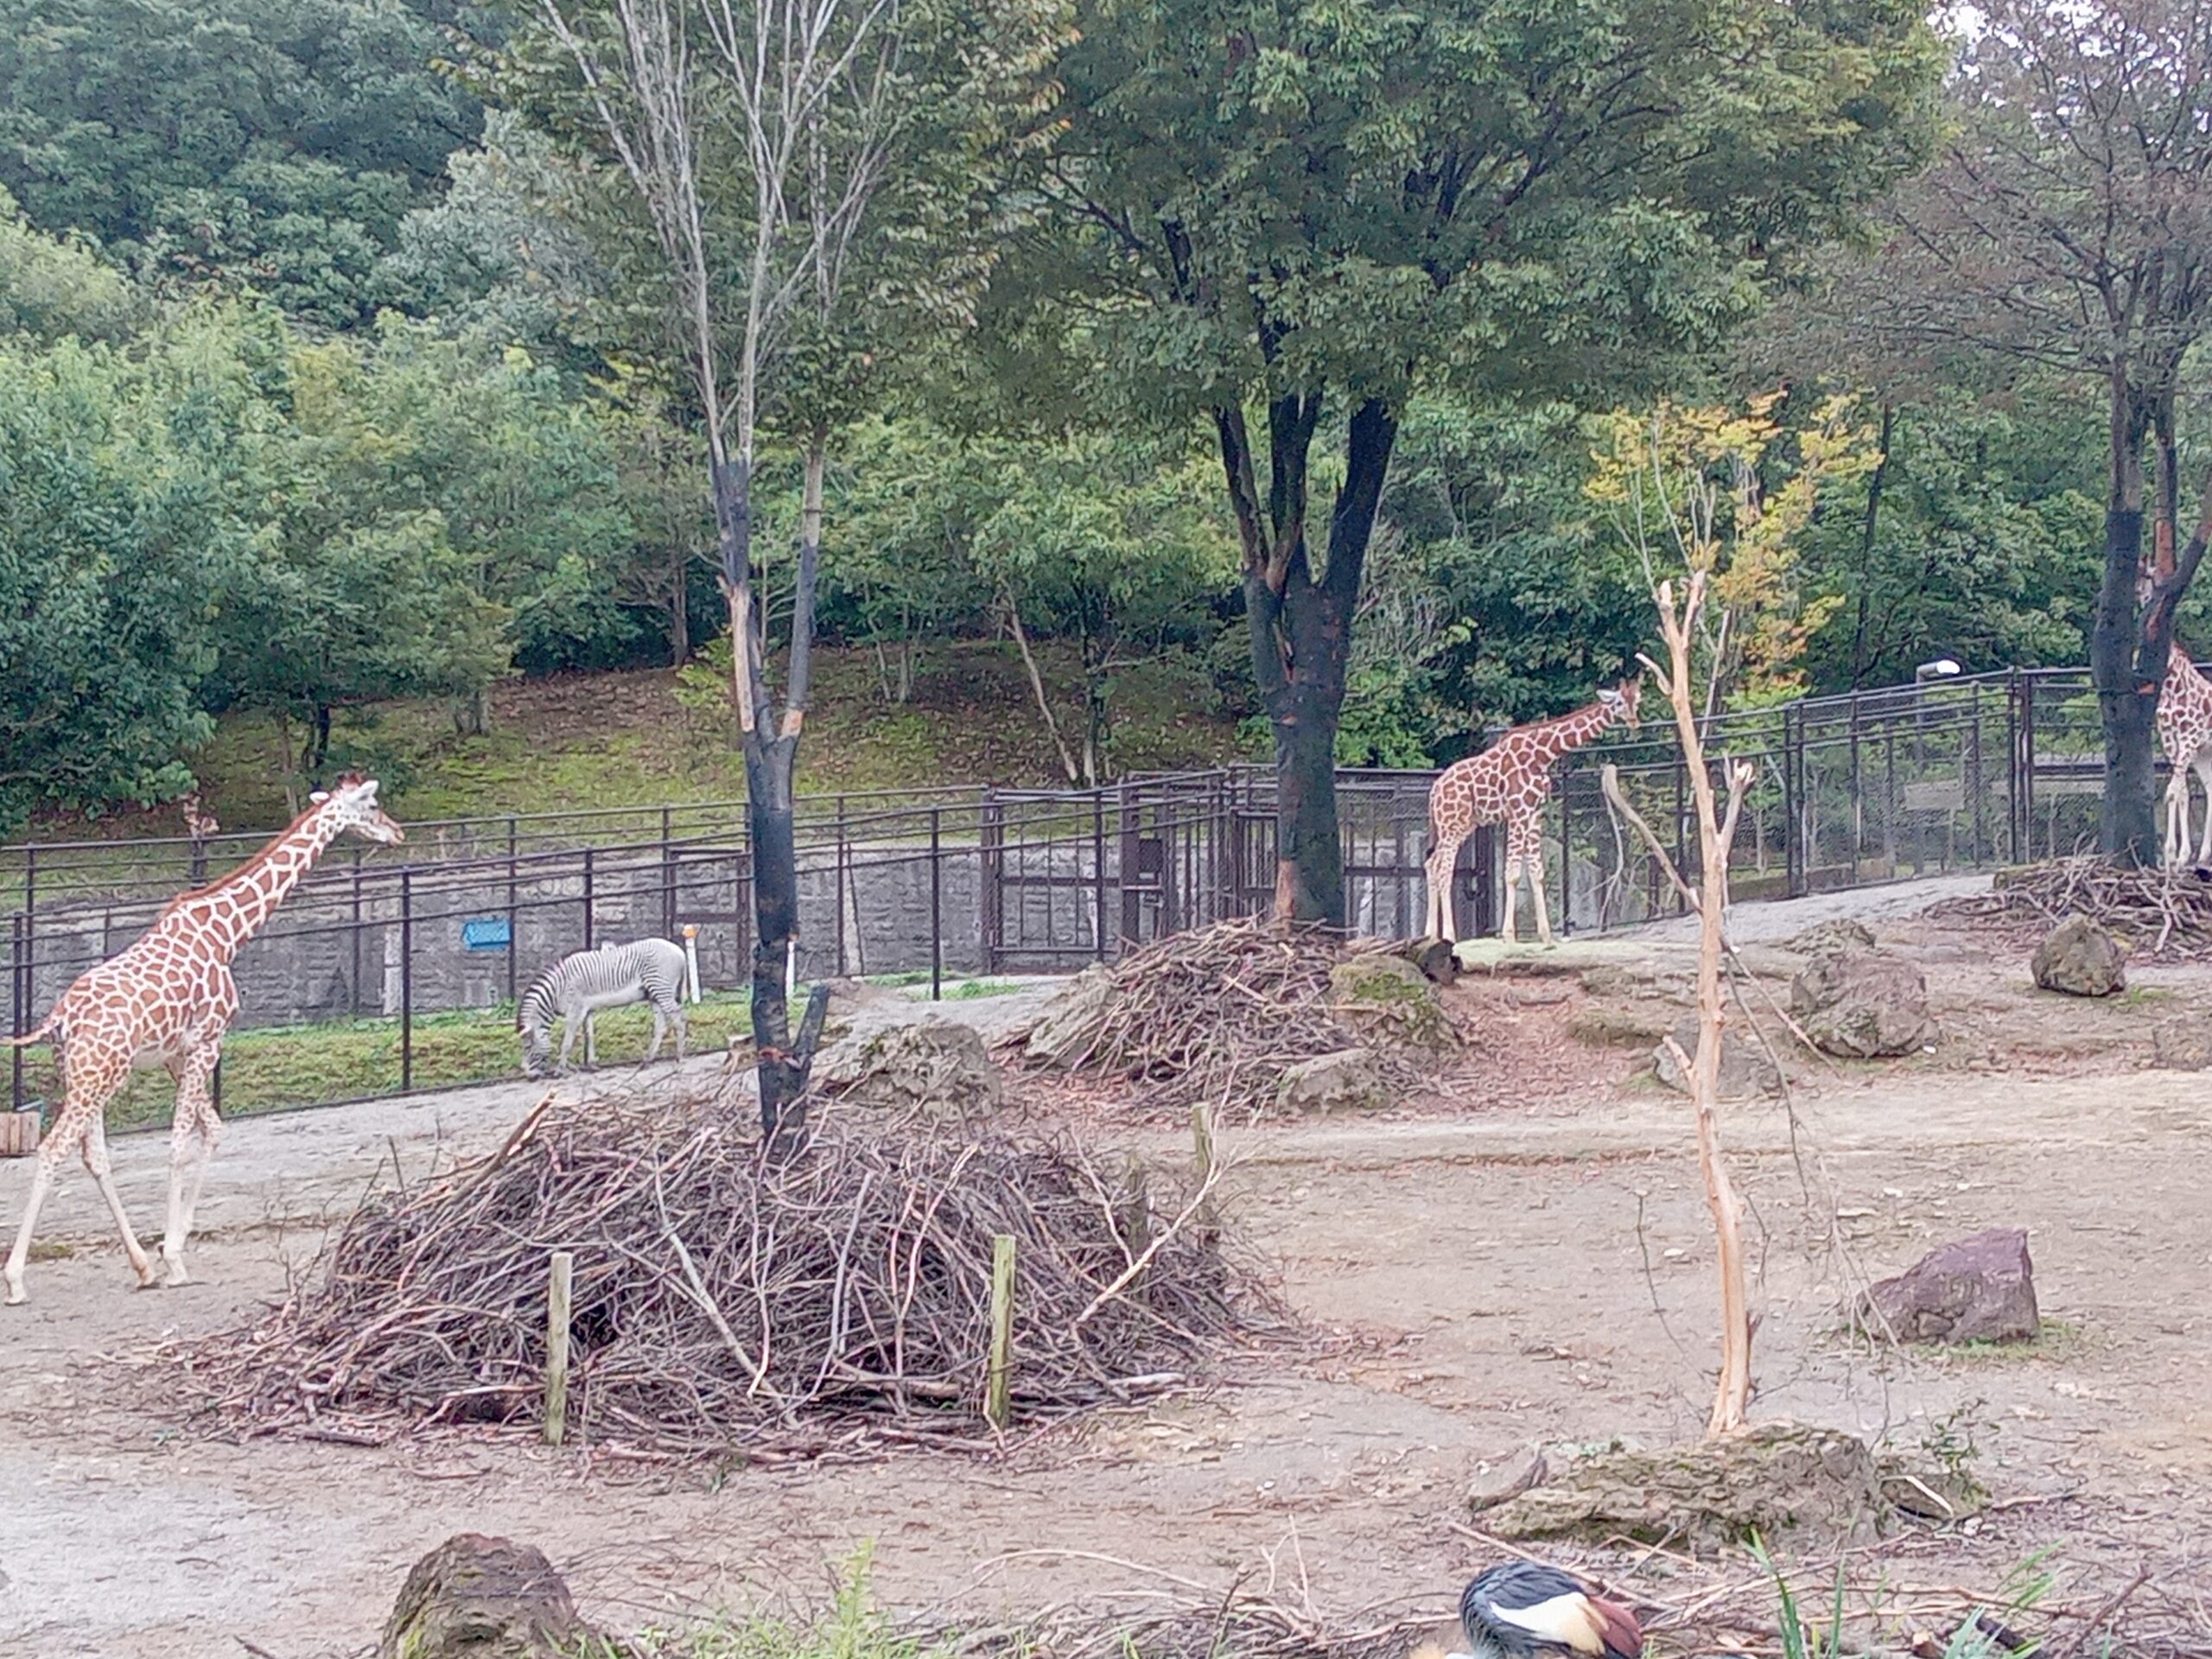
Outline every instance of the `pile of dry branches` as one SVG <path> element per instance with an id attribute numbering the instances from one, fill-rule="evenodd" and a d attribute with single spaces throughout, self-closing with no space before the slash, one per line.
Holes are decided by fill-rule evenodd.
<path id="1" fill-rule="evenodd" d="M 2212 881 L 2190 868 L 2126 868 L 2094 855 L 2052 861 L 2001 873 L 1990 893 L 1942 901 L 1929 909 L 1930 917 L 2047 927 L 2071 914 L 2081 914 L 2124 936 L 2143 954 L 2183 956 L 2212 955 Z"/>
<path id="2" fill-rule="evenodd" d="M 550 1252 L 575 1253 L 569 1439 L 604 1447 L 676 1455 L 745 1446 L 769 1458 L 813 1455 L 898 1440 L 982 1446 L 994 1235 L 1017 1239 L 1013 1399 L 1016 1418 L 1035 1421 L 1174 1387 L 1268 1318 L 1266 1300 L 1171 1207 L 1157 1217 L 1128 1170 L 1103 1171 L 1071 1147 L 1007 1140 L 841 1132 L 833 1115 L 795 1160 L 766 1162 L 742 1116 L 661 1097 L 540 1108 L 499 1154 L 411 1192 L 377 1198 L 350 1219 L 306 1281 L 259 1326 L 197 1345 L 180 1357 L 212 1408 L 235 1428 L 345 1439 L 469 1421 L 535 1430 L 542 1422 Z"/>
<path id="3" fill-rule="evenodd" d="M 1077 1066 L 1105 1077 L 1147 1085 L 1137 1103 L 1147 1107 L 1181 1107 L 1202 1101 L 1255 1109 L 1269 1102 L 1286 1066 L 1359 1046 L 1361 1038 L 1332 1013 L 1331 969 L 1349 957 L 1386 953 L 1387 943 L 1348 940 L 1327 929 L 1250 917 L 1173 935 L 1122 956 L 1106 972 L 1110 990 L 1103 1022 Z M 1377 1061 L 1401 1083 L 1411 1081 L 1411 1069 L 1401 1057 L 1384 1052 Z"/>

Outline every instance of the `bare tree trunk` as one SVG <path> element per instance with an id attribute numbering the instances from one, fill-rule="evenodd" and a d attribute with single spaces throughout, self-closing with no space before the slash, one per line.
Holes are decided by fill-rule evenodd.
<path id="1" fill-rule="evenodd" d="M 1063 737 L 1051 705 L 1040 671 L 1020 619 L 1019 603 L 1011 588 L 1001 588 L 1001 604 L 1029 679 L 1033 697 L 1071 786 L 1084 781 L 1077 760 Z"/>
<path id="2" fill-rule="evenodd" d="M 2106 783 L 2101 817 L 2101 845 L 2107 856 L 2129 867 L 2155 863 L 2162 849 L 2153 813 L 2156 699 L 2165 666 L 2162 659 L 2145 678 L 2152 652 L 2139 626 L 2143 561 L 2144 495 L 2141 453 L 2145 423 L 2123 357 L 2113 366 L 2109 391 L 2109 472 L 2104 569 L 2091 636 L 2091 665 L 2105 738 Z"/>
<path id="3" fill-rule="evenodd" d="M 689 612 L 690 552 L 679 537 L 674 544 L 670 576 L 671 586 L 669 616 L 671 666 L 680 670 L 690 661 L 691 654 Z"/>
<path id="4" fill-rule="evenodd" d="M 1662 679 L 1675 718 L 1694 798 L 1701 858 L 1701 879 L 1698 897 L 1700 944 L 1697 976 L 1699 1039 L 1695 1057 L 1684 1056 L 1671 1036 L 1666 1041 L 1690 1083 L 1701 1173 L 1716 1237 L 1723 1355 L 1707 1430 L 1709 1437 L 1732 1433 L 1745 1426 L 1750 1394 L 1751 1338 L 1746 1263 L 1742 1232 L 1743 1205 L 1730 1178 L 1717 1124 L 1718 1077 L 1726 1021 L 1722 976 L 1730 848 L 1753 773 L 1748 762 L 1730 763 L 1726 813 L 1719 808 L 1702 739 L 1696 695 L 1691 684 L 1692 627 L 1704 600 L 1705 572 L 1692 572 L 1683 609 L 1676 611 L 1672 582 L 1662 583 L 1656 595 L 1669 654 L 1667 668 L 1647 664 Z"/>
<path id="5" fill-rule="evenodd" d="M 1335 791 L 1336 748 L 1360 582 L 1397 430 L 1395 417 L 1380 401 L 1363 404 L 1348 422 L 1345 473 L 1331 515 L 1326 569 L 1315 579 L 1306 543 L 1307 462 L 1320 411 L 1319 396 L 1280 398 L 1269 410 L 1268 494 L 1263 509 L 1242 409 L 1224 408 L 1215 412 L 1220 449 L 1244 555 L 1244 588 L 1255 676 L 1273 733 L 1276 755 L 1277 919 L 1344 925 L 1344 856 Z"/>

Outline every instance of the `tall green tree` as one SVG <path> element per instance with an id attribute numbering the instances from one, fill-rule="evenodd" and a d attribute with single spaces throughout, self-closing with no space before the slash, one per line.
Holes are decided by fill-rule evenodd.
<path id="1" fill-rule="evenodd" d="M 1344 906 L 1332 769 L 1363 563 L 1406 407 L 1421 388 L 1612 400 L 1745 313 L 1759 280 L 1923 154 L 1939 58 L 1915 8 L 1888 0 L 1789 10 L 1739 0 L 1569 0 L 1563 5 L 1426 0 L 1374 8 L 1310 0 L 1084 0 L 1061 71 L 1063 134 L 1036 182 L 1051 205 L 1017 282 L 1001 285 L 1007 318 L 1025 326 L 1008 365 L 1033 381 L 1072 354 L 1094 412 L 1204 422 L 1217 446 L 1240 540 L 1253 669 L 1277 749 L 1278 914 L 1341 923 Z M 1325 532 L 1314 529 L 1315 488 L 1328 492 Z"/>
<path id="2" fill-rule="evenodd" d="M 1885 342 L 1903 355 L 1942 353 L 2072 376 L 2100 389 L 2107 435 L 2101 575 L 2089 646 L 2107 749 L 2100 837 L 2105 852 L 2128 863 L 2155 861 L 2160 846 L 2153 808 L 2155 714 L 2177 610 L 2212 532 L 2212 480 L 2194 534 L 2183 543 L 2179 385 L 2190 351 L 2212 326 L 2212 16 L 2200 0 L 2097 0 L 2057 7 L 2035 0 L 1992 0 L 1951 86 L 1958 130 L 1927 175 L 1900 194 L 1885 259 L 1840 287 L 1840 308 L 1862 341 Z"/>
<path id="3" fill-rule="evenodd" d="M 21 343 L 0 346 L 0 834 L 10 833 L 42 806 L 90 810 L 123 803 L 152 804 L 190 786 L 181 753 L 212 729 L 198 692 L 214 660 L 207 578 L 232 552 L 232 529 L 218 493 L 169 440 L 161 407 L 144 397 L 135 368 L 107 351 L 71 340 L 44 352 Z"/>
<path id="4" fill-rule="evenodd" d="M 881 341 L 867 339 L 868 288 L 879 196 L 927 200 L 926 182 L 959 175 L 931 161 L 948 110 L 991 115 L 995 89 L 1027 71 L 1027 41 L 1038 34 L 1026 0 L 537 0 L 538 36 L 518 41 L 512 77 L 564 130 L 586 139 L 629 186 L 651 247 L 667 327 L 700 415 L 732 645 L 732 690 L 745 757 L 755 929 L 752 1012 L 764 1134 L 773 1145 L 794 1145 L 784 1107 L 800 1099 L 826 1005 L 818 991 L 794 1041 L 786 1006 L 798 905 L 793 810 L 798 751 L 810 702 L 827 447 Z M 773 422 L 795 435 L 804 458 L 781 685 L 773 683 L 770 601 L 756 541 L 754 493 L 762 431 Z M 936 232 L 923 266 L 957 269 L 977 256 L 956 232 L 969 226 L 956 199 L 919 223 Z"/>
<path id="5" fill-rule="evenodd" d="M 481 118 L 474 99 L 431 67 L 444 41 L 429 11 L 391 0 L 0 0 L 0 178 L 41 229 L 82 232 L 143 280 L 165 286 L 214 283 L 261 292 L 292 313 L 334 327 L 365 321 L 378 300 L 378 266 L 408 210 L 436 189 L 448 153 L 473 139 Z"/>

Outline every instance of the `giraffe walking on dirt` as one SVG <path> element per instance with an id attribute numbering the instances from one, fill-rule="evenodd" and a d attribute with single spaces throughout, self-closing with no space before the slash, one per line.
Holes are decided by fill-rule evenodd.
<path id="1" fill-rule="evenodd" d="M 2172 642 L 2156 714 L 2158 735 L 2170 762 L 2171 773 L 2166 798 L 2165 857 L 2168 864 L 2182 864 L 2189 856 L 2190 814 L 2190 777 L 2193 771 L 2203 783 L 2207 797 L 2207 814 L 2196 863 L 2212 864 L 2212 683 L 2196 667 L 2190 653 L 2177 639 Z"/>
<path id="2" fill-rule="evenodd" d="M 1618 720 L 1637 730 L 1640 677 L 1600 690 L 1597 702 L 1562 716 L 1513 728 L 1486 749 L 1446 769 L 1432 786 L 1429 803 L 1430 851 L 1426 864 L 1427 894 L 1427 935 L 1454 942 L 1450 880 L 1460 846 L 1478 826 L 1503 823 L 1507 831 L 1502 939 L 1513 942 L 1519 881 L 1525 873 L 1530 887 L 1539 940 L 1548 944 L 1552 938 L 1545 897 L 1541 820 L 1551 787 L 1550 764 L 1560 754 L 1587 743 Z"/>
<path id="3" fill-rule="evenodd" d="M 49 1040 L 54 1048 L 62 1096 L 51 1133 L 40 1149 L 22 1221 L 4 1269 L 8 1305 L 24 1302 L 24 1267 L 39 1214 L 62 1160 L 77 1149 L 108 1205 L 142 1287 L 154 1284 L 154 1267 L 130 1227 L 112 1179 L 105 1137 L 105 1109 L 135 1068 L 161 1064 L 175 1079 L 168 1220 L 161 1250 L 170 1287 L 189 1282 L 182 1255 L 204 1177 L 220 1130 L 210 1084 L 238 998 L 229 963 L 336 837 L 349 830 L 382 845 L 401 842 L 404 831 L 377 804 L 378 783 L 350 773 L 231 876 L 172 899 L 149 930 L 119 955 L 87 970 L 67 988 L 40 1027 L 0 1044 L 14 1047 Z"/>

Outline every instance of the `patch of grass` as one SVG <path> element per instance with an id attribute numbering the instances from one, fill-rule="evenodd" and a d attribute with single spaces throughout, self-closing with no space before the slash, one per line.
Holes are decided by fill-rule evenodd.
<path id="1" fill-rule="evenodd" d="M 1946 1346 L 1942 1351 L 1948 1357 L 1965 1361 L 1983 1363 L 2061 1360 L 2079 1355 L 2089 1346 L 2088 1336 L 2082 1327 L 2069 1321 L 2042 1319 L 2037 1334 L 2031 1339 L 2009 1341 L 1976 1339 Z"/>
<path id="2" fill-rule="evenodd" d="M 764 1616 L 727 1617 L 703 1621 L 678 1630 L 651 1630 L 618 1643 L 602 1641 L 585 1646 L 576 1659 L 950 1659 L 954 1649 L 949 1642 L 929 1644 L 899 1634 L 869 1601 L 868 1585 L 873 1546 L 863 1546 L 841 1573 L 835 1602 L 822 1618 L 803 1622 Z"/>
<path id="3" fill-rule="evenodd" d="M 221 1105 L 226 1119 L 290 1106 L 397 1091 L 402 1085 L 401 1027 L 397 1019 L 372 1019 L 251 1030 L 233 1033 L 225 1043 Z M 418 1090 L 508 1080 L 520 1077 L 520 1048 L 512 1003 L 487 1008 L 419 1015 L 411 1027 L 412 1084 Z M 747 993 L 711 995 L 686 1009 L 691 1052 L 721 1048 L 750 1030 Z M 122 1129 L 166 1122 L 173 1107 L 174 1085 L 164 1071 L 138 1072 L 108 1110 L 110 1126 Z M 652 1011 L 643 1004 L 601 1013 L 595 1020 L 601 1066 L 619 1065 L 641 1058 L 651 1039 Z M 34 1096 L 52 1100 L 55 1084 L 50 1052 L 34 1050 L 26 1083 Z M 672 1041 L 664 1042 L 664 1057 L 672 1052 Z M 581 1065 L 582 1037 L 575 1054 Z"/>
<path id="4" fill-rule="evenodd" d="M 2168 988 L 2138 985 L 2127 988 L 2118 999 L 2120 1006 L 2132 1008 L 2168 1003 L 2175 1001 L 2175 993 Z"/>
<path id="5" fill-rule="evenodd" d="M 385 779 L 385 802 L 404 821 L 742 799 L 743 766 L 726 721 L 690 713 L 676 699 L 674 671 L 662 668 L 508 681 L 493 688 L 491 730 L 479 736 L 456 734 L 448 704 L 433 699 L 338 710 L 333 734 L 333 765 L 357 764 Z M 911 702 L 887 701 L 870 654 L 853 648 L 819 651 L 798 785 L 805 796 L 967 785 L 1046 785 L 1065 782 L 1012 644 L 982 640 L 940 643 L 925 652 Z M 1211 685 L 1185 668 L 1164 661 L 1116 673 L 1112 759 L 1117 772 L 1152 772 L 1219 764 L 1236 756 L 1234 723 L 1211 707 Z M 230 831 L 273 828 L 289 817 L 274 721 L 259 714 L 223 717 L 212 740 L 189 758 L 207 806 Z M 174 807 L 92 819 L 54 817 L 34 826 L 34 838 L 71 840 L 181 834 Z M 1057 709 L 1078 721 L 1084 680 L 1076 652 L 1045 641 L 1038 655 Z"/>
<path id="6" fill-rule="evenodd" d="M 957 982 L 946 981 L 942 987 L 941 1001 L 964 1001 L 1002 995 L 1017 992 L 1026 988 L 1018 982 L 986 978 L 970 978 Z M 929 970 L 910 970 L 868 976 L 863 982 L 884 988 L 905 988 L 927 985 L 931 979 Z"/>

